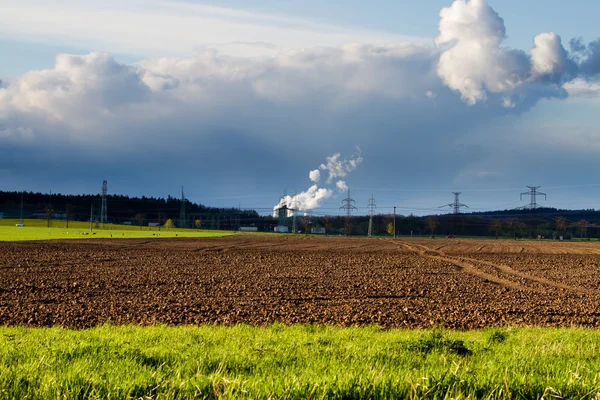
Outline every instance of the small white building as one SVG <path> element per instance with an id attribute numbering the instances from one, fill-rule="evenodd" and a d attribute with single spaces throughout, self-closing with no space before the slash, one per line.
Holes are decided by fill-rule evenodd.
<path id="1" fill-rule="evenodd" d="M 311 229 L 311 233 L 314 234 L 326 234 L 326 229 L 323 227 L 314 227 Z"/>
<path id="2" fill-rule="evenodd" d="M 148 225 L 150 227 L 157 227 L 161 226 L 160 223 L 156 222 L 149 222 Z"/>
<path id="3" fill-rule="evenodd" d="M 245 232 L 257 232 L 258 230 L 258 228 L 256 227 L 240 227 L 239 230 Z"/>
<path id="4" fill-rule="evenodd" d="M 274 228 L 274 232 L 281 233 L 289 233 L 289 228 L 286 226 L 277 226 Z"/>
<path id="5" fill-rule="evenodd" d="M 0 219 L 3 219 L 4 217 L 4 212 L 0 212 Z"/>

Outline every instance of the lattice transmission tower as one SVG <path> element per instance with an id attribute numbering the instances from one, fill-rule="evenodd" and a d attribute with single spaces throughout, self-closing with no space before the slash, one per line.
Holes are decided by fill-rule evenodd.
<path id="1" fill-rule="evenodd" d="M 359 209 L 353 204 L 355 204 L 355 200 L 350 197 L 350 189 L 348 189 L 348 196 L 346 199 L 342 200 L 342 207 L 340 207 L 340 210 L 344 210 L 346 212 L 345 229 L 345 236 L 348 236 L 350 233 L 350 224 L 351 214 L 353 211 L 357 211 Z"/>
<path id="2" fill-rule="evenodd" d="M 185 200 L 184 189 L 182 185 L 181 204 L 179 220 L 179 224 L 181 228 L 185 228 L 187 227 L 186 218 L 186 211 Z"/>
<path id="3" fill-rule="evenodd" d="M 448 207 L 452 207 L 453 209 L 453 214 L 456 215 L 460 214 L 461 208 L 466 207 L 464 208 L 469 208 L 467 205 L 460 203 L 460 198 L 461 192 L 453 192 L 455 199 L 453 203 L 448 204 L 438 207 L 441 208 Z"/>
<path id="4" fill-rule="evenodd" d="M 107 192 L 108 194 L 107 180 L 103 180 L 102 187 L 102 195 L 101 216 L 101 221 L 102 229 L 104 229 L 104 225 L 107 221 Z"/>
<path id="5" fill-rule="evenodd" d="M 375 200 L 373 196 L 373 194 L 369 200 L 369 206 L 368 204 L 369 212 L 369 220 L 368 233 L 368 237 L 372 237 L 373 231 L 373 221 L 374 211 L 376 207 Z"/>
<path id="6" fill-rule="evenodd" d="M 297 233 L 297 212 L 300 211 L 301 203 L 297 198 L 297 194 L 295 194 L 292 203 L 293 207 L 288 210 L 292 212 L 292 233 L 295 234 Z"/>
<path id="7" fill-rule="evenodd" d="M 527 186 L 530 190 L 529 192 L 525 192 L 521 193 L 520 198 L 522 200 L 524 195 L 525 196 L 530 196 L 530 205 L 521 207 L 521 209 L 526 209 L 533 210 L 541 207 L 537 203 L 537 196 L 544 196 L 544 200 L 547 200 L 547 195 L 544 193 L 538 191 L 538 189 L 542 187 L 540 186 Z"/>

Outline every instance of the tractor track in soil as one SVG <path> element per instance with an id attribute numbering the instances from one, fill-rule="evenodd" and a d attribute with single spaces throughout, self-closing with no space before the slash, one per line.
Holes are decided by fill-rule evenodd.
<path id="1" fill-rule="evenodd" d="M 556 289 L 566 290 L 581 294 L 586 294 L 591 291 L 555 282 L 518 271 L 507 265 L 499 264 L 464 256 L 449 256 L 439 249 L 432 249 L 426 246 L 418 244 L 412 244 L 405 242 L 399 243 L 409 250 L 414 251 L 425 257 L 437 259 L 451 263 L 463 269 L 464 271 L 490 281 L 518 290 L 530 290 L 539 292 L 541 289 L 519 284 L 485 272 L 476 267 L 477 263 L 490 267 L 495 270 L 500 274 L 515 278 L 519 278 L 526 281 L 533 282 Z M 475 250 L 478 252 L 485 246 L 481 246 Z"/>

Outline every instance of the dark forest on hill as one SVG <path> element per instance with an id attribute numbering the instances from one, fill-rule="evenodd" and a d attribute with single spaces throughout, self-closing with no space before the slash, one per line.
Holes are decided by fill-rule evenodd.
<path id="1" fill-rule="evenodd" d="M 575 238 L 600 238 L 600 211 L 590 210 L 562 210 L 551 208 L 540 208 L 533 210 L 512 210 L 481 212 L 455 215 L 450 214 L 426 216 L 396 215 L 396 234 L 404 236 L 439 236 L 453 235 L 457 237 L 472 236 L 488 236 L 524 238 L 536 238 L 540 236 L 549 239 L 562 236 L 566 239 Z M 284 225 L 293 230 L 293 217 L 282 219 L 261 215 L 255 210 L 209 207 L 185 200 L 185 220 L 180 220 L 182 200 L 171 196 L 166 198 L 142 197 L 132 197 L 120 195 L 107 195 L 107 223 L 140 225 L 163 224 L 171 218 L 177 226 L 191 228 L 237 230 L 241 227 L 256 227 L 258 231 L 272 231 L 276 225 Z M 100 195 L 68 195 L 25 192 L 23 196 L 23 218 L 30 218 L 89 221 L 92 212 L 94 222 L 99 220 L 102 200 Z M 325 228 L 327 234 L 344 234 L 346 219 L 342 216 L 332 216 L 298 215 L 296 222 L 297 231 L 305 233 L 314 229 Z M 7 218 L 21 218 L 21 192 L 0 192 L 0 212 Z M 373 235 L 393 235 L 393 215 L 380 214 L 373 217 Z M 352 216 L 349 235 L 368 235 L 369 216 Z"/>
<path id="2" fill-rule="evenodd" d="M 185 210 L 186 220 L 183 224 L 179 220 L 181 213 L 182 199 L 169 196 L 165 198 L 144 197 L 132 197 L 120 195 L 107 195 L 107 222 L 116 224 L 131 223 L 135 225 L 146 225 L 150 223 L 164 224 L 166 220 L 171 219 L 180 227 L 192 228 L 195 221 L 201 221 L 203 228 L 222 229 L 237 229 L 240 220 L 252 220 L 258 218 L 258 213 L 253 210 L 241 210 L 233 208 L 222 208 L 208 207 L 185 200 Z M 60 219 L 67 219 L 77 221 L 89 221 L 91 213 L 94 221 L 99 220 L 101 211 L 102 199 L 100 195 L 77 195 L 49 194 L 27 192 L 23 194 L 23 218 Z M 21 212 L 21 192 L 0 192 L 0 212 L 4 212 L 4 218 L 20 218 Z"/>

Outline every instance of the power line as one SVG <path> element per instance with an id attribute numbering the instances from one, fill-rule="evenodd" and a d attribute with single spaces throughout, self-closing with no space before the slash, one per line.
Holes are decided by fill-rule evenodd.
<path id="1" fill-rule="evenodd" d="M 340 207 L 340 210 L 344 210 L 346 212 L 345 231 L 345 236 L 348 236 L 350 232 L 350 224 L 351 214 L 353 211 L 357 211 L 359 209 L 353 204 L 355 204 L 355 200 L 350 197 L 350 189 L 348 189 L 348 196 L 346 199 L 342 200 L 342 207 Z"/>

